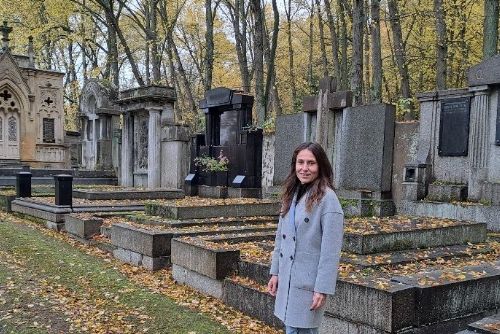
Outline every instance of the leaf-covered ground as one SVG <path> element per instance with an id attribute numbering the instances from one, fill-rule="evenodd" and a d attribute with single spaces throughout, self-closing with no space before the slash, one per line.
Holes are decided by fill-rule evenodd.
<path id="1" fill-rule="evenodd" d="M 189 333 L 279 333 L 273 329 L 226 306 L 216 299 L 202 295 L 187 287 L 175 284 L 168 270 L 163 270 L 153 273 L 120 263 L 95 247 L 81 245 L 66 235 L 45 229 L 30 221 L 0 212 L 0 333 Z"/>

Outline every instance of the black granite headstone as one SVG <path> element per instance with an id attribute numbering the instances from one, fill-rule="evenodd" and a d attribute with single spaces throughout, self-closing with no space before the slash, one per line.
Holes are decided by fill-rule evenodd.
<path id="1" fill-rule="evenodd" d="M 54 176 L 55 182 L 55 204 L 62 206 L 72 206 L 72 187 L 73 175 L 68 175 L 61 174 Z"/>
<path id="2" fill-rule="evenodd" d="M 31 183 L 32 173 L 30 172 L 23 172 L 25 171 L 17 173 L 16 178 L 16 197 L 31 197 Z"/>
<path id="3" fill-rule="evenodd" d="M 439 156 L 468 156 L 469 127 L 470 105 L 470 98 L 466 97 L 467 98 L 458 98 L 443 100 L 441 103 L 441 116 L 440 121 L 439 144 L 438 150 Z"/>

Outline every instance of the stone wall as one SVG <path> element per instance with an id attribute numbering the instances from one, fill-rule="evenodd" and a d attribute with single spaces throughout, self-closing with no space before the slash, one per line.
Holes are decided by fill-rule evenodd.
<path id="1" fill-rule="evenodd" d="M 274 169 L 275 155 L 275 133 L 268 135 L 264 135 L 263 141 L 262 158 L 262 187 L 267 188 L 273 186 Z"/>

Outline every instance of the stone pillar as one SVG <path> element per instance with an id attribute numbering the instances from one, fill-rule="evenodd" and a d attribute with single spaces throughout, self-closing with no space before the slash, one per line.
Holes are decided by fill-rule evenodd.
<path id="1" fill-rule="evenodd" d="M 161 157 L 160 154 L 161 150 L 160 137 L 160 115 L 161 109 L 152 108 L 148 110 L 149 112 L 148 137 L 148 189 L 156 188 L 160 187 L 161 181 L 161 168 L 162 166 L 160 162 Z"/>
<path id="2" fill-rule="evenodd" d="M 122 148 L 121 181 L 121 185 L 124 186 L 129 187 L 133 186 L 133 167 L 132 163 L 133 161 L 132 157 L 133 153 L 133 139 L 134 137 L 132 131 L 133 127 L 132 126 L 133 120 L 130 113 L 125 113 L 123 118 L 122 141 Z"/>
<path id="3" fill-rule="evenodd" d="M 472 200 L 480 200 L 482 195 L 482 184 L 487 178 L 488 154 L 489 147 L 488 143 L 489 135 L 489 111 L 490 107 L 489 102 L 489 95 L 488 86 L 478 86 L 469 88 L 474 91 L 474 95 L 471 108 L 470 120 L 469 153 L 471 169 L 468 182 L 468 198 Z"/>
<path id="4" fill-rule="evenodd" d="M 31 197 L 31 184 L 32 172 L 23 171 L 16 174 L 16 197 Z"/>
<path id="5" fill-rule="evenodd" d="M 62 206 L 72 206 L 72 187 L 73 175 L 68 175 L 61 174 L 54 176 L 55 182 L 55 205 Z"/>

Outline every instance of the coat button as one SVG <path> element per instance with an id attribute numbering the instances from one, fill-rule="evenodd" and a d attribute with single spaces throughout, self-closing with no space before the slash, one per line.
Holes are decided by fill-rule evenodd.
<path id="1" fill-rule="evenodd" d="M 283 257 L 283 255 L 284 254 L 280 253 L 280 257 Z"/>
<path id="2" fill-rule="evenodd" d="M 282 236 L 284 240 L 286 237 L 286 235 L 284 234 Z"/>
<path id="3" fill-rule="evenodd" d="M 294 235 L 293 240 L 294 242 L 296 239 Z"/>
<path id="4" fill-rule="evenodd" d="M 290 256 L 290 260 L 293 260 L 293 256 Z"/>
<path id="5" fill-rule="evenodd" d="M 305 223 L 308 223 L 309 222 L 309 218 L 306 217 L 304 220 Z"/>

